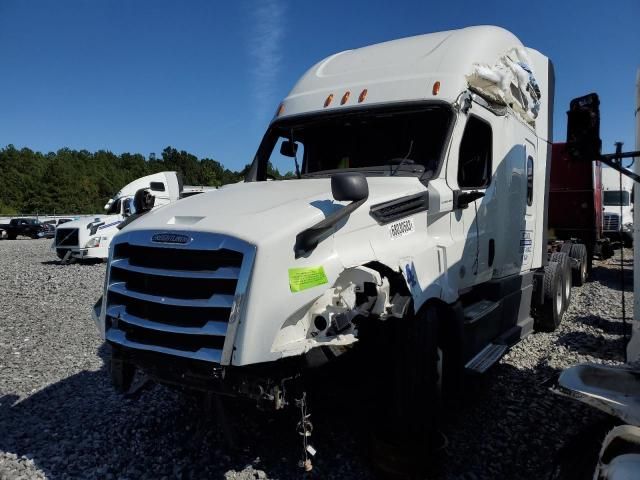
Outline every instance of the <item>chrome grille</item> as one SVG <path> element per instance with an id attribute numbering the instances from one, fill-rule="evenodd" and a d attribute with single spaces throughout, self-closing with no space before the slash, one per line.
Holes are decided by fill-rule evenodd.
<path id="1" fill-rule="evenodd" d="M 605 213 L 603 223 L 603 230 L 608 231 L 618 231 L 620 228 L 620 218 L 618 214 L 614 213 Z"/>
<path id="2" fill-rule="evenodd" d="M 65 228 L 57 228 L 55 232 L 55 244 L 57 247 L 68 246 L 79 246 L 79 232 L 77 228 L 71 228 L 73 229 Z"/>
<path id="3" fill-rule="evenodd" d="M 194 359 L 225 364 L 230 363 L 235 333 L 255 256 L 255 247 L 241 240 L 223 235 L 194 232 L 170 232 L 188 236 L 190 240 L 187 244 L 155 243 L 150 239 L 159 232 L 138 231 L 122 233 L 115 238 L 109 264 L 107 299 L 103 311 L 106 337 L 108 341 L 133 349 L 148 350 Z"/>

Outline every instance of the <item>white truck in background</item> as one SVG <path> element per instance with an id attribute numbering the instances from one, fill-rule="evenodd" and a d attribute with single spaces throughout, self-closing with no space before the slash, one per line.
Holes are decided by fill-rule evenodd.
<path id="1" fill-rule="evenodd" d="M 292 403 L 292 386 L 308 370 L 352 356 L 365 356 L 364 370 L 352 372 L 353 382 L 365 381 L 369 397 L 378 399 L 383 413 L 376 418 L 383 437 L 420 461 L 417 449 L 430 440 L 438 414 L 439 396 L 459 396 L 465 374 L 482 373 L 535 327 L 555 330 L 569 302 L 571 270 L 567 254 L 556 251 L 549 261 L 546 233 L 555 74 L 550 60 L 500 27 L 482 26 L 410 37 L 331 55 L 305 73 L 281 104 L 262 141 L 244 182 L 149 212 L 118 234 L 111 242 L 104 294 L 93 310 L 100 333 L 112 349 L 110 367 L 114 387 L 123 392 L 130 388 L 136 369 L 155 381 L 226 395 L 250 398 L 278 409 Z M 298 173 L 296 180 L 267 181 L 267 166 L 283 156 Z"/>
<path id="2" fill-rule="evenodd" d="M 633 180 L 622 174 L 622 189 L 620 189 L 620 178 L 621 174 L 612 168 L 602 168 L 603 210 L 603 233 L 614 241 L 618 241 L 622 240 L 625 246 L 631 246 L 633 242 Z"/>
<path id="3" fill-rule="evenodd" d="M 70 258 L 77 259 L 107 259 L 110 242 L 119 229 L 119 225 L 129 217 L 135 213 L 134 202 L 134 196 L 140 189 L 148 189 L 155 199 L 154 209 L 176 201 L 181 198 L 204 192 L 216 188 L 212 187 L 183 186 L 180 174 L 173 171 L 165 171 L 139 178 L 126 185 L 110 199 L 104 207 L 106 214 L 67 222 L 56 228 L 55 238 L 51 248 L 60 259 Z"/>

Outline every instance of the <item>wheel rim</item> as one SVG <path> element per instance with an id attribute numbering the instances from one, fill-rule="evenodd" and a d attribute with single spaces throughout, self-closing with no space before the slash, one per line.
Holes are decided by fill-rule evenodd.
<path id="1" fill-rule="evenodd" d="M 565 293 L 565 299 L 569 299 L 572 286 L 571 277 L 571 273 L 570 268 L 565 274 L 565 289 L 564 287 Z"/>
<path id="2" fill-rule="evenodd" d="M 586 258 L 584 258 L 582 263 L 581 266 L 581 276 L 583 283 L 586 279 L 587 275 L 587 271 Z"/>
<path id="3" fill-rule="evenodd" d="M 559 315 L 562 310 L 563 302 L 563 289 L 562 287 L 557 289 L 556 294 L 556 309 Z"/>

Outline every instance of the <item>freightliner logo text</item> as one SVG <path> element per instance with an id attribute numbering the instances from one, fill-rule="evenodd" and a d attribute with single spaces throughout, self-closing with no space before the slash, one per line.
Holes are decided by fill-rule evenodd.
<path id="1" fill-rule="evenodd" d="M 152 236 L 151 240 L 154 242 L 164 243 L 185 244 L 191 240 L 189 236 L 179 234 L 167 233 L 162 233 L 160 234 L 156 234 Z"/>

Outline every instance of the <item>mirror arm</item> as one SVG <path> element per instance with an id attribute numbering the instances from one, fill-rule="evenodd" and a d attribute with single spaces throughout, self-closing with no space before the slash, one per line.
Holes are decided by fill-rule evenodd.
<path id="1" fill-rule="evenodd" d="M 485 196 L 485 193 L 480 191 L 476 190 L 465 192 L 458 190 L 453 190 L 453 209 L 464 209 L 468 208 L 469 204 L 474 201 Z"/>
<path id="2" fill-rule="evenodd" d="M 332 213 L 321 221 L 298 234 L 296 238 L 296 242 L 294 248 L 296 259 L 301 257 L 311 252 L 317 247 L 318 243 L 326 238 L 336 224 L 344 218 L 348 216 L 368 199 L 363 197 L 363 199 L 353 202 L 338 210 Z"/>

